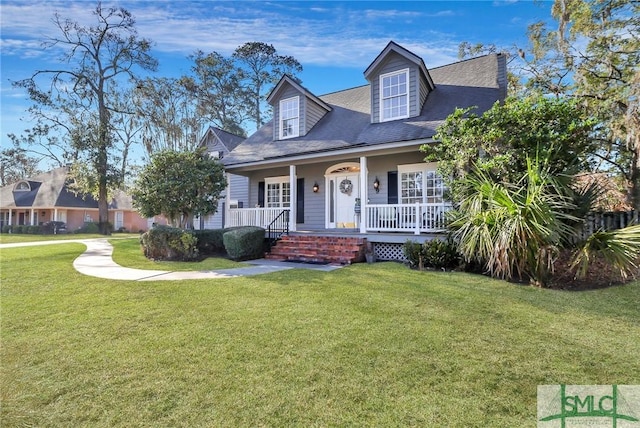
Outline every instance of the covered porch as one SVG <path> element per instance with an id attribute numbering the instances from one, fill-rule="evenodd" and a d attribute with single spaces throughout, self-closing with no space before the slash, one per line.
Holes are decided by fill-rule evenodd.
<path id="1" fill-rule="evenodd" d="M 264 168 L 247 171 L 253 191 L 246 203 L 239 206 L 227 205 L 225 215 L 225 227 L 246 226 L 250 225 L 274 229 L 285 229 L 289 232 L 300 230 L 319 230 L 365 234 L 370 233 L 393 233 L 417 235 L 441 233 L 445 228 L 445 213 L 451 209 L 451 204 L 443 199 L 444 185 L 436 170 L 437 164 L 423 162 L 420 153 L 414 149 L 399 153 L 379 153 L 353 158 L 331 158 L 296 164 L 280 165 L 265 172 Z M 230 187 L 226 196 L 230 201 Z"/>
<path id="2" fill-rule="evenodd" d="M 312 231 L 321 232 L 333 231 L 337 232 L 344 231 L 353 233 L 388 232 L 409 233 L 417 235 L 425 233 L 442 233 L 445 228 L 445 214 L 452 208 L 450 203 L 440 203 L 392 204 L 365 204 L 360 206 L 360 212 L 354 214 L 354 222 L 337 223 L 337 227 Z M 242 226 L 258 226 L 266 229 L 271 228 L 281 228 L 286 227 L 290 232 L 298 229 L 291 207 L 279 208 L 271 208 L 255 207 L 253 208 L 230 208 L 227 213 L 225 227 Z"/>

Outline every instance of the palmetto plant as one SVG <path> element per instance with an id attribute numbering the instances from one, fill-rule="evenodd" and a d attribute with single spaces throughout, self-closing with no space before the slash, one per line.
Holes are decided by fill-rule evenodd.
<path id="1" fill-rule="evenodd" d="M 479 262 L 485 265 L 491 275 L 502 278 L 529 277 L 533 283 L 542 285 L 547 281 L 562 240 L 574 230 L 568 224 L 568 220 L 575 220 L 569 213 L 575 206 L 569 196 L 558 188 L 558 183 L 535 162 L 529 162 L 527 172 L 517 184 L 497 183 L 481 170 L 476 169 L 462 180 L 466 195 L 461 202 L 450 225 L 453 237 L 459 244 L 461 252 L 467 261 Z"/>
<path id="2" fill-rule="evenodd" d="M 640 255 L 640 225 L 612 232 L 601 231 L 579 244 L 575 237 L 590 203 L 598 194 L 597 190 L 577 191 L 571 189 L 567 180 L 553 177 L 536 159 L 527 163 L 527 171 L 517 183 L 498 183 L 477 167 L 459 182 L 462 196 L 460 204 L 453 214 L 449 227 L 461 253 L 467 262 L 474 262 L 482 264 L 492 276 L 507 279 L 528 278 L 533 285 L 545 286 L 553 273 L 553 264 L 562 248 L 575 248 L 572 266 L 577 275 L 584 275 L 591 259 L 598 254 L 624 274 L 635 268 L 635 261 Z"/>

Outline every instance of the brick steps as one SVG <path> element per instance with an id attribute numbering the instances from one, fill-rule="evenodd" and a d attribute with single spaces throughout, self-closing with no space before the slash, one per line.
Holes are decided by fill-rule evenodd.
<path id="1" fill-rule="evenodd" d="M 366 238 L 327 236 L 291 235 L 284 235 L 272 248 L 270 252 L 265 257 L 273 260 L 296 261 L 315 263 L 323 263 L 350 264 L 364 261 L 364 254 L 366 246 Z"/>

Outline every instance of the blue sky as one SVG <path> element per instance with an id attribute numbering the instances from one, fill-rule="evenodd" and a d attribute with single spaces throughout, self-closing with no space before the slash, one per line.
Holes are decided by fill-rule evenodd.
<path id="1" fill-rule="evenodd" d="M 187 73 L 190 65 L 186 57 L 198 49 L 206 53 L 216 51 L 227 56 L 238 46 L 250 41 L 259 41 L 273 44 L 280 54 L 292 55 L 303 65 L 304 71 L 300 76 L 306 88 L 318 95 L 364 84 L 363 72 L 391 39 L 423 58 L 428 68 L 457 61 L 458 44 L 463 41 L 526 48 L 526 26 L 538 21 L 550 19 L 551 1 L 513 1 L 362 1 L 341 2 L 337 1 L 164 1 L 104 0 L 103 6 L 116 5 L 127 9 L 136 17 L 139 35 L 154 41 L 153 53 L 161 63 L 156 76 L 177 76 Z M 57 35 L 51 19 L 56 11 L 63 17 L 71 18 L 87 25 L 92 24 L 91 13 L 97 3 L 93 1 L 20 1 L 0 0 L 1 50 L 1 143 L 6 146 L 8 133 L 20 134 L 23 129 L 31 127 L 26 110 L 29 104 L 24 91 L 12 88 L 10 81 L 28 78 L 34 71 L 54 65 L 61 52 L 41 48 L 41 42 L 49 36 Z"/>

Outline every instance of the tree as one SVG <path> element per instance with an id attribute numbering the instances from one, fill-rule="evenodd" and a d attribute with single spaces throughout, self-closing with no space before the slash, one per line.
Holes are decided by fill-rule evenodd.
<path id="1" fill-rule="evenodd" d="M 298 61 L 291 56 L 285 56 L 279 55 L 273 45 L 260 42 L 248 42 L 236 49 L 232 56 L 238 60 L 245 73 L 245 77 L 248 81 L 245 85 L 245 89 L 249 91 L 252 102 L 252 116 L 257 128 L 259 128 L 264 124 L 262 112 L 263 105 L 265 101 L 267 92 L 276 84 L 285 73 L 295 78 L 297 72 L 302 72 L 302 67 Z"/>
<path id="2" fill-rule="evenodd" d="M 113 108 L 110 92 L 112 85 L 134 79 L 135 67 L 147 70 L 155 70 L 158 62 L 149 54 L 151 42 L 138 36 L 135 27 L 135 18 L 124 8 L 103 8 L 99 2 L 93 13 L 97 21 L 95 26 L 84 26 L 55 14 L 53 21 L 62 34 L 44 43 L 47 48 L 57 47 L 65 50 L 62 60 L 66 67 L 36 71 L 31 78 L 15 83 L 27 89 L 32 100 L 44 110 L 64 113 L 69 121 L 70 142 L 77 150 L 82 162 L 89 165 L 94 178 L 84 184 L 95 184 L 95 188 L 90 189 L 97 197 L 98 203 L 100 232 L 108 235 L 108 189 L 116 184 L 112 180 L 120 176 L 111 173 L 113 160 L 109 157 L 114 148 L 112 113 Z M 40 89 L 38 80 L 48 76 L 48 89 Z"/>
<path id="3" fill-rule="evenodd" d="M 185 76 L 178 78 L 148 78 L 137 82 L 136 95 L 138 115 L 145 124 L 141 134 L 146 153 L 150 156 L 157 151 L 167 150 L 180 151 L 191 151 L 195 149 L 205 128 L 207 119 L 199 114 L 197 110 L 197 95 L 191 79 Z"/>
<path id="4" fill-rule="evenodd" d="M 16 182 L 21 179 L 27 178 L 39 173 L 38 165 L 39 161 L 38 159 L 28 155 L 25 150 L 15 145 L 14 147 L 3 149 L 0 153 L 0 186 L 4 186 Z"/>
<path id="5" fill-rule="evenodd" d="M 241 84 L 245 73 L 237 66 L 232 58 L 226 58 L 216 52 L 205 55 L 202 51 L 198 51 L 189 58 L 194 62 L 192 69 L 193 74 L 192 83 L 197 99 L 197 110 L 200 115 L 208 119 L 219 128 L 236 135 L 247 135 L 241 124 L 247 119 L 250 111 L 247 107 L 250 103 L 250 95 Z"/>
<path id="6" fill-rule="evenodd" d="M 439 144 L 428 144 L 421 146 L 427 161 L 438 161 L 442 176 L 455 179 L 464 175 L 474 166 L 483 170 L 496 181 L 517 182 L 527 169 L 527 158 L 539 158 L 549 162 L 546 166 L 552 176 L 578 170 L 588 170 L 592 154 L 598 149 L 592 138 L 595 121 L 588 117 L 575 100 L 531 96 L 526 98 L 508 98 L 503 104 L 497 103 L 479 117 L 472 109 L 458 109 L 447 118 L 444 124 L 439 127 L 435 137 Z"/>
<path id="7" fill-rule="evenodd" d="M 202 149 L 194 152 L 181 152 L 165 150 L 153 154 L 149 164 L 145 166 L 137 178 L 132 191 L 134 205 L 143 217 L 151 217 L 162 214 L 169 219 L 174 225 L 185 228 L 191 228 L 194 216 L 205 216 L 216 212 L 219 198 L 221 193 L 226 187 L 226 179 L 223 166 L 218 160 L 211 157 Z"/>
<path id="8" fill-rule="evenodd" d="M 640 67 L 640 2 L 632 0 L 555 0 L 552 9 L 552 15 L 557 24 L 557 29 L 551 31 L 544 23 L 537 23 L 530 27 L 531 55 L 525 66 L 531 77 L 527 85 L 543 92 L 579 98 L 587 107 L 591 115 L 598 119 L 600 125 L 599 134 L 601 150 L 595 153 L 630 181 L 632 203 L 636 210 L 640 210 Z"/>

